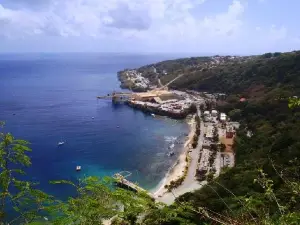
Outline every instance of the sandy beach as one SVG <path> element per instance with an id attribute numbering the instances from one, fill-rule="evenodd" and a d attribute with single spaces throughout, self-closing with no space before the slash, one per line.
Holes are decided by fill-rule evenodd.
<path id="1" fill-rule="evenodd" d="M 170 169 L 163 180 L 162 181 L 154 192 L 153 194 L 155 198 L 159 198 L 167 194 L 168 194 L 167 190 L 164 186 L 170 184 L 170 182 L 179 178 L 184 174 L 185 167 L 187 166 L 186 157 L 190 148 L 189 146 L 195 132 L 196 127 L 195 125 L 195 121 L 194 117 L 187 122 L 190 126 L 190 131 L 184 144 L 183 149 L 176 162 Z"/>
<path id="2" fill-rule="evenodd" d="M 196 170 L 198 167 L 198 161 L 204 138 L 204 132 L 201 132 L 198 138 L 198 146 L 194 149 L 190 148 L 190 144 L 193 138 L 194 134 L 196 130 L 196 126 L 195 117 L 189 122 L 190 126 L 190 132 L 187 140 L 184 145 L 184 149 L 177 162 L 174 166 L 169 172 L 159 187 L 154 193 L 154 197 L 155 197 L 157 201 L 162 202 L 169 205 L 174 202 L 175 198 L 185 193 L 194 191 L 200 188 L 207 183 L 205 182 L 207 181 L 199 182 L 195 179 Z M 187 173 L 186 177 L 182 184 L 178 187 L 172 190 L 172 192 L 168 192 L 164 186 L 172 181 L 177 179 L 183 175 L 187 163 L 185 159 L 188 153 L 190 159 Z M 202 121 L 200 124 L 200 130 L 203 131 L 204 129 L 204 125 Z M 201 112 L 198 106 L 197 110 L 198 116 L 201 117 Z"/>

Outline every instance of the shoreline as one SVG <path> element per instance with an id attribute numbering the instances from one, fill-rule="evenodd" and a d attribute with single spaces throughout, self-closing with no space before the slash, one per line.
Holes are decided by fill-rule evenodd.
<path id="1" fill-rule="evenodd" d="M 194 116 L 186 121 L 189 126 L 189 133 L 187 137 L 186 136 L 187 140 L 183 143 L 182 150 L 175 163 L 169 169 L 164 177 L 154 189 L 150 190 L 151 194 L 152 192 L 155 198 L 161 197 L 166 194 L 169 193 L 165 186 L 170 184 L 170 182 L 176 180 L 182 176 L 183 176 L 185 168 L 186 168 L 187 164 L 186 158 L 188 153 L 190 149 L 189 145 L 192 139 L 195 132 L 195 123 Z"/>

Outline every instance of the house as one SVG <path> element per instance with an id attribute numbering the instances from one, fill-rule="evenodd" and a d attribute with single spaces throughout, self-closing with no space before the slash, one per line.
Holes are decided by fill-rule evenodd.
<path id="1" fill-rule="evenodd" d="M 210 114 L 210 112 L 208 111 L 204 111 L 204 115 L 207 116 L 211 115 Z"/>
<path id="2" fill-rule="evenodd" d="M 233 138 L 235 134 L 235 129 L 231 126 L 226 126 L 226 138 Z"/>
<path id="3" fill-rule="evenodd" d="M 203 149 L 207 149 L 210 150 L 210 148 L 211 142 L 208 140 L 204 140 L 202 146 Z"/>
<path id="4" fill-rule="evenodd" d="M 221 113 L 220 116 L 220 120 L 224 122 L 226 121 L 227 117 L 225 113 Z"/>
<path id="5" fill-rule="evenodd" d="M 246 98 L 240 98 L 240 102 L 245 102 L 246 100 Z"/>
<path id="6" fill-rule="evenodd" d="M 209 125 L 206 130 L 206 138 L 209 139 L 213 138 L 213 129 L 214 129 L 212 125 Z"/>
<path id="7" fill-rule="evenodd" d="M 212 110 L 211 113 L 213 117 L 217 117 L 218 113 L 217 110 Z"/>
<path id="8" fill-rule="evenodd" d="M 222 100 L 226 99 L 226 94 L 222 93 L 219 93 L 218 95 L 218 99 Z"/>

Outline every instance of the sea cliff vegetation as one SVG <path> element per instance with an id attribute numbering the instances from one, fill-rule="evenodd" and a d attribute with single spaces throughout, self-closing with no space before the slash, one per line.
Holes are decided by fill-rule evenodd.
<path id="1" fill-rule="evenodd" d="M 228 56 L 219 58 L 204 57 L 173 60 L 147 66 L 137 69 L 155 85 L 158 76 L 164 84 L 182 72 L 186 75 L 171 84 L 171 88 L 225 93 L 228 97 L 217 102 L 217 107 L 229 114 L 232 119 L 240 121 L 241 125 L 233 147 L 236 154 L 236 164 L 234 168 L 224 170 L 218 178 L 212 180 L 201 189 L 178 197 L 175 203 L 169 207 L 154 202 L 143 193 L 139 194 L 119 189 L 113 190 L 109 188 L 109 181 L 90 178 L 77 184 L 66 181 L 56 181 L 57 185 L 71 185 L 78 191 L 78 195 L 70 198 L 67 202 L 62 202 L 36 189 L 35 185 L 21 179 L 22 170 L 23 166 L 30 166 L 30 159 L 26 154 L 30 149 L 27 142 L 14 139 L 11 134 L 1 133 L 0 146 L 0 204 L 0 220 L 4 221 L 8 214 L 8 207 L 14 209 L 17 215 L 9 224 L 102 224 L 102 220 L 114 217 L 113 224 L 174 225 L 187 224 L 191 225 L 206 224 L 300 224 L 300 107 L 298 96 L 300 96 L 300 51 L 285 53 L 269 53 L 258 56 L 232 58 Z M 163 73 L 157 76 L 147 69 L 154 67 L 162 71 L 166 70 L 167 74 Z M 43 220 L 46 214 L 48 221 Z M 244 101 L 239 100 L 244 97 Z"/>

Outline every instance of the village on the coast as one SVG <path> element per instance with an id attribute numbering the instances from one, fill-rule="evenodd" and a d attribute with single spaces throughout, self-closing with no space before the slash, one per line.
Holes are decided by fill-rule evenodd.
<path id="1" fill-rule="evenodd" d="M 160 79 L 157 86 L 151 85 L 151 82 L 140 73 L 135 70 L 125 70 L 122 75 L 122 81 L 128 81 L 144 91 L 136 91 L 117 92 L 109 93 L 104 96 L 98 96 L 97 99 L 110 99 L 116 103 L 121 102 L 131 107 L 139 109 L 155 117 L 159 115 L 166 116 L 176 119 L 184 119 L 189 116 L 190 132 L 186 139 L 183 150 L 176 163 L 170 170 L 159 186 L 159 188 L 149 195 L 158 201 L 168 204 L 172 204 L 177 196 L 199 189 L 209 181 L 219 176 L 223 168 L 229 168 L 235 166 L 235 154 L 232 147 L 236 136 L 236 132 L 239 127 L 239 123 L 231 120 L 224 112 L 217 111 L 216 104 L 217 100 L 226 98 L 226 94 L 222 93 L 215 93 L 199 92 L 188 90 L 183 91 L 171 90 L 168 87 L 171 83 L 183 75 L 180 75 L 165 85 L 161 84 Z M 124 176 L 120 173 L 115 175 L 118 183 L 135 191 L 144 190 L 137 185 L 132 183 Z M 167 70 L 162 72 L 167 74 Z"/>

